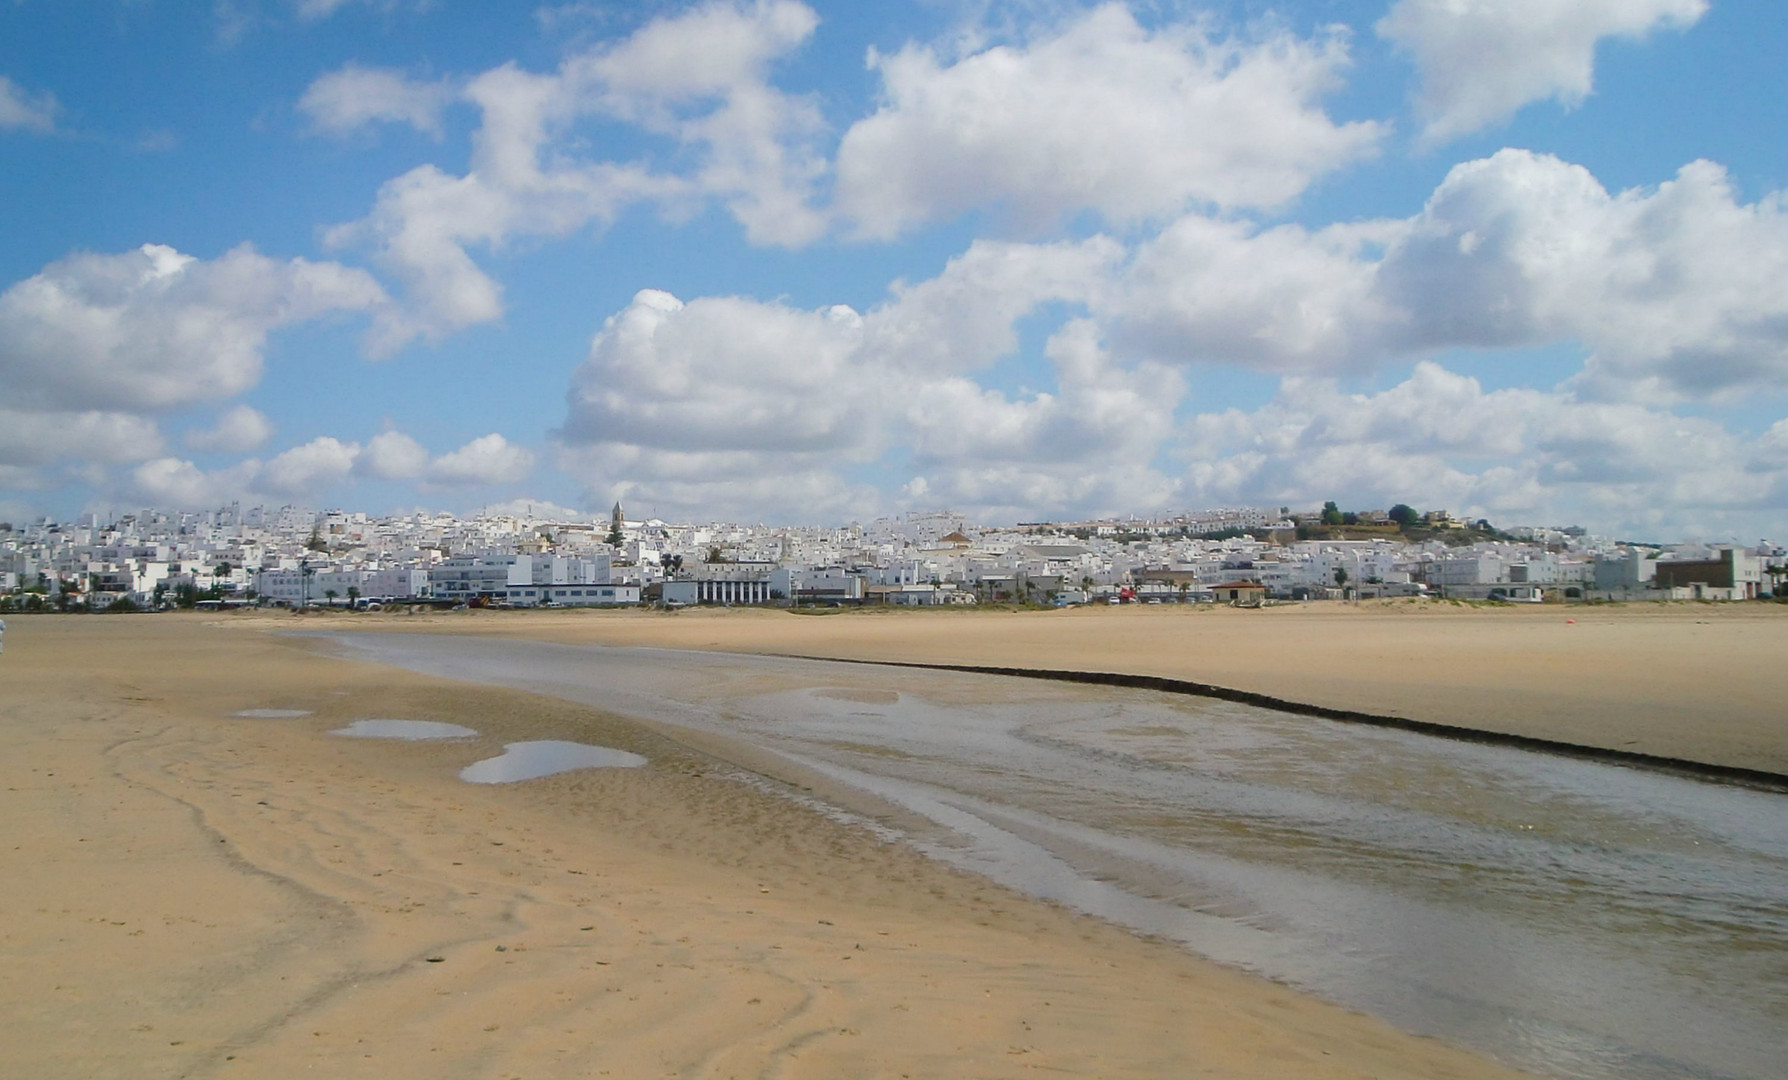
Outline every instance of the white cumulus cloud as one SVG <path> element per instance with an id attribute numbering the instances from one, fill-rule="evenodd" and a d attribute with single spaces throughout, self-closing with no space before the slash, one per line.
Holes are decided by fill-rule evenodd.
<path id="1" fill-rule="evenodd" d="M 399 72 L 350 64 L 315 79 L 298 102 L 298 109 L 308 117 L 315 131 L 336 136 L 350 134 L 374 123 L 402 123 L 440 139 L 442 114 L 456 94 L 449 80 L 417 81 Z"/>
<path id="2" fill-rule="evenodd" d="M 868 425 L 859 410 L 864 390 L 856 385 L 855 350 L 861 336 L 861 318 L 847 308 L 819 314 L 738 298 L 701 298 L 686 304 L 664 292 L 645 290 L 624 311 L 608 320 L 574 378 L 567 436 L 574 441 L 603 441 L 680 451 L 775 451 L 854 456 Z"/>
<path id="3" fill-rule="evenodd" d="M 115 463 L 141 460 L 160 453 L 164 442 L 154 422 L 128 413 L 96 411 L 64 412 L 17 411 L 0 404 L 0 465 L 35 466 L 59 460 L 72 460 Z"/>
<path id="4" fill-rule="evenodd" d="M 275 426 L 263 413 L 249 406 L 239 405 L 221 414 L 212 426 L 187 432 L 183 440 L 188 447 L 195 450 L 232 453 L 240 453 L 256 449 L 272 436 Z"/>
<path id="5" fill-rule="evenodd" d="M 379 479 L 410 479 L 420 476 L 428 466 L 429 456 L 427 451 L 417 440 L 399 431 L 390 430 L 373 437 L 368 441 L 356 462 L 356 469 L 363 474 Z"/>
<path id="6" fill-rule="evenodd" d="M 1582 521 L 1647 536 L 1656 528 L 1722 531 L 1788 510 L 1788 461 L 1770 435 L 1749 439 L 1710 419 L 1684 416 L 1640 404 L 1586 401 L 1569 392 L 1519 388 L 1487 391 L 1475 380 L 1423 361 L 1404 382 L 1374 394 L 1348 394 L 1326 379 L 1287 378 L 1274 400 L 1257 410 L 1201 414 L 1191 419 L 1183 436 L 1186 494 L 1194 502 L 1249 500 L 1306 504 L 1333 498 L 1350 505 L 1386 507 L 1395 503 L 1449 508 L 1503 523 Z"/>
<path id="7" fill-rule="evenodd" d="M 961 377 L 937 380 L 905 408 L 916 463 L 922 467 L 938 463 L 981 462 L 1053 463 L 1086 466 L 1129 460 L 1146 461 L 1171 428 L 1173 412 L 1184 392 L 1184 382 L 1173 369 L 1154 367 L 1128 372 L 1115 364 L 1098 339 L 1096 326 L 1088 319 L 1072 320 L 1049 339 L 1044 350 L 1056 370 L 1056 390 L 1016 398 Z"/>
<path id="8" fill-rule="evenodd" d="M 1788 295 L 1776 285 L 1788 272 L 1788 208 L 1780 192 L 1748 205 L 1739 203 L 1725 170 L 1709 162 L 1693 162 L 1656 189 L 1608 193 L 1587 170 L 1544 155 L 1507 149 L 1488 159 L 1456 166 L 1379 269 L 1381 295 L 1408 319 L 1397 343 L 1404 348 L 1525 345 L 1576 339 L 1592 352 L 1585 377 L 1601 394 L 1719 396 L 1757 387 L 1788 388 Z"/>
<path id="9" fill-rule="evenodd" d="M 1117 340 L 1128 350 L 1169 360 L 1229 362 L 1272 371 L 1336 370 L 1366 366 L 1383 359 L 1383 342 L 1405 319 L 1378 290 L 1378 268 L 1370 253 L 1407 232 L 1407 224 L 1394 222 L 1339 225 L 1312 231 L 1294 224 L 1263 228 L 1247 222 L 1190 215 L 1175 222 L 1139 246 L 1117 283 L 1096 298 L 1095 309 L 1114 320 Z"/>
<path id="10" fill-rule="evenodd" d="M 998 206 L 1028 227 L 1042 227 L 1088 208 L 1117 223 L 1173 215 L 1195 202 L 1231 207 L 1272 207 L 1295 197 L 1316 177 L 1373 152 L 1384 131 L 1376 122 L 1334 123 L 1319 106 L 1323 95 L 1337 88 L 1348 57 L 1341 37 L 1305 40 L 1282 34 L 1257 42 L 1215 38 L 1203 21 L 1145 30 L 1122 4 L 1105 4 L 1054 32 L 1022 45 L 999 45 L 952 61 L 916 44 L 870 61 L 883 80 L 884 103 L 876 113 L 855 123 L 842 139 L 837 158 L 837 207 L 868 237 L 889 238 L 910 227 L 980 207 Z"/>
<path id="11" fill-rule="evenodd" d="M 562 469 L 584 478 L 586 499 L 598 509 L 618 500 L 627 504 L 629 515 L 704 521 L 842 521 L 873 517 L 892 509 L 884 494 L 870 483 L 850 480 L 831 465 L 811 462 L 788 465 L 766 455 L 747 453 L 690 453 L 651 450 L 623 444 L 564 444 L 557 461 Z"/>
<path id="12" fill-rule="evenodd" d="M 738 297 L 678 298 L 649 289 L 607 321 L 571 382 L 566 423 L 559 433 L 563 467 L 586 477 L 593 502 L 621 498 L 696 517 L 780 509 L 806 520 L 823 513 L 851 517 L 887 509 L 887 496 L 851 474 L 893 451 L 944 499 L 1005 514 L 1028 492 L 1034 510 L 1116 508 L 1132 497 L 1155 503 L 1173 484 L 1149 465 L 1185 389 L 1181 377 L 1168 366 L 1122 364 L 1102 346 L 1093 322 L 1075 320 L 1052 336 L 1046 350 L 1053 371 L 1044 390 L 1008 392 L 984 387 L 973 375 L 1018 350 L 1016 323 L 1044 302 L 1085 295 L 1116 254 L 1108 240 L 1082 244 L 1014 245 L 980 243 L 931 281 L 897 288 L 888 301 L 864 315 L 842 305 L 810 311 Z M 940 349 L 938 335 L 956 338 Z"/>
<path id="13" fill-rule="evenodd" d="M 145 462 L 132 470 L 129 479 L 128 493 L 153 505 L 189 509 L 210 509 L 251 495 L 251 484 L 262 468 L 258 460 L 250 459 L 231 467 L 212 471 L 201 469 L 191 461 L 172 457 L 162 457 Z"/>
<path id="14" fill-rule="evenodd" d="M 1615 36 L 1640 37 L 1655 29 L 1688 27 L 1708 9 L 1707 0 L 1398 0 L 1377 26 L 1377 32 L 1413 56 L 1421 83 L 1417 101 L 1427 140 L 1440 141 L 1509 119 L 1521 106 L 1550 98 L 1572 107 L 1592 91 L 1595 48 L 1602 39 Z"/>
<path id="15" fill-rule="evenodd" d="M 207 262 L 159 244 L 116 255 L 76 254 L 58 261 L 0 293 L 0 371 L 12 405 L 45 408 L 107 408 L 141 412 L 237 395 L 259 381 L 266 335 L 279 327 L 336 312 L 373 309 L 385 301 L 384 292 L 368 274 L 336 264 L 267 258 L 245 244 Z"/>
<path id="16" fill-rule="evenodd" d="M 802 44 L 818 22 L 811 9 L 792 0 L 716 1 L 649 22 L 626 39 L 583 50 L 543 75 L 508 63 L 469 80 L 462 95 L 482 112 L 469 169 L 459 176 L 430 163 L 386 182 L 367 218 L 329 231 L 335 244 L 367 243 L 406 286 L 407 305 L 386 313 L 370 342 L 374 351 L 388 353 L 417 338 L 435 340 L 466 327 L 502 317 L 502 289 L 477 264 L 468 249 L 498 245 L 513 237 L 563 236 L 592 224 L 607 224 L 625 207 L 647 201 L 675 213 L 691 213 L 710 199 L 727 205 L 754 243 L 799 245 L 823 232 L 824 216 L 809 204 L 826 163 L 812 143 L 823 125 L 812 101 L 776 90 L 769 82 L 769 66 Z M 589 157 L 575 130 L 576 122 L 591 118 L 626 122 L 669 142 L 682 169 L 661 172 L 646 160 L 620 162 Z"/>
<path id="17" fill-rule="evenodd" d="M 285 451 L 268 461 L 260 471 L 256 483 L 260 489 L 273 494 L 296 497 L 314 494 L 328 485 L 351 475 L 360 450 L 358 443 L 340 441 L 330 436 L 322 436 Z"/>
<path id="18" fill-rule="evenodd" d="M 1036 244 L 975 240 L 965 252 L 949 260 L 938 276 L 916 283 L 894 282 L 891 301 L 871 311 L 864 321 L 865 350 L 904 371 L 940 374 L 964 372 L 987 366 L 1018 348 L 1017 321 L 1042 303 L 1086 304 L 1098 294 L 1125 253 L 1122 245 L 1102 236 L 1085 240 Z"/>
<path id="19" fill-rule="evenodd" d="M 919 490 L 947 504 L 977 507 L 999 520 L 1031 515 L 1112 514 L 1167 505 L 1176 489 L 1175 481 L 1154 468 L 1151 461 L 1174 429 L 1174 412 L 1185 392 L 1185 383 L 1175 370 L 1150 363 L 1127 370 L 1112 359 L 1091 319 L 1076 319 L 1059 329 L 1044 346 L 1056 373 L 1055 389 L 1018 397 L 983 387 L 968 377 L 935 380 L 906 401 L 903 420 Z"/>
<path id="20" fill-rule="evenodd" d="M 518 482 L 526 478 L 533 469 L 535 457 L 528 449 L 509 443 L 501 434 L 493 433 L 475 439 L 455 450 L 435 458 L 427 467 L 425 475 L 430 483 L 441 485 L 486 485 Z"/>
<path id="21" fill-rule="evenodd" d="M 250 458 L 209 471 L 190 461 L 170 456 L 152 457 L 160 451 L 159 440 L 131 447 L 115 442 L 110 457 L 87 451 L 90 460 L 126 461 L 150 458 L 132 471 L 127 495 L 184 507 L 215 505 L 235 499 L 313 499 L 325 496 L 334 486 L 364 478 L 379 480 L 419 480 L 423 489 L 519 483 L 533 471 L 534 453 L 494 433 L 473 440 L 455 450 L 433 458 L 419 442 L 401 431 L 388 430 L 362 443 L 324 435 L 287 449 L 268 460 Z M 0 466 L 5 464 L 6 437 L 0 432 Z M 45 459 L 39 454 L 24 460 L 34 463 Z"/>
<path id="22" fill-rule="evenodd" d="M 1126 349 L 1177 362 L 1237 363 L 1264 370 L 1321 374 L 1364 370 L 1453 348 L 1511 348 L 1578 342 L 1589 354 L 1581 387 L 1601 397 L 1724 399 L 1753 389 L 1788 389 L 1788 295 L 1775 285 L 1788 274 L 1788 205 L 1780 193 L 1741 204 L 1723 168 L 1696 161 L 1656 188 L 1610 193 L 1583 167 L 1525 150 L 1506 150 L 1453 168 L 1419 214 L 1406 219 L 1306 230 L 1188 217 L 1145 244 L 1110 288 L 1094 295 L 1094 314 L 1113 323 L 1112 338 Z"/>

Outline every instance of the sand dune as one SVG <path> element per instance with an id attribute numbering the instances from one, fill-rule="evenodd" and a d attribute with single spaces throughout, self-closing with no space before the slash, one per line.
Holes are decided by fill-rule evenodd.
<path id="1" fill-rule="evenodd" d="M 0 669 L 0 792 L 11 839 L 0 863 L 0 1075 L 28 1077 L 903 1077 L 1071 1075 L 1109 1077 L 1497 1077 L 1511 1074 L 1480 1059 L 955 873 L 755 786 L 708 754 L 594 710 L 523 693 L 452 684 L 329 657 L 317 644 L 244 631 L 289 620 L 94 616 L 13 619 Z M 464 784 L 455 771 L 513 739 L 572 738 L 645 754 L 644 769 L 592 770 L 500 787 Z M 333 737 L 327 732 L 365 716 L 441 720 L 477 728 L 478 739 L 417 744 Z M 661 623 L 679 636 L 755 623 L 695 618 Z M 233 717 L 245 708 L 309 712 L 286 720 Z M 627 635 L 656 624 L 637 617 L 599 622 Z"/>

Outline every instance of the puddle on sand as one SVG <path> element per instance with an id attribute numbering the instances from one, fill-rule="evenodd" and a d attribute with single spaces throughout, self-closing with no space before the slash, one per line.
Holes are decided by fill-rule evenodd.
<path id="1" fill-rule="evenodd" d="M 310 710 L 256 708 L 237 711 L 231 715 L 235 717 L 257 719 L 287 719 L 304 717 L 312 714 Z"/>
<path id="2" fill-rule="evenodd" d="M 475 729 L 445 722 L 398 719 L 360 719 L 343 728 L 334 730 L 330 734 L 351 737 L 393 739 L 412 741 L 467 738 L 479 734 Z"/>
<path id="3" fill-rule="evenodd" d="M 504 755 L 479 761 L 461 770 L 460 779 L 475 783 L 505 783 L 532 779 L 562 772 L 588 768 L 633 768 L 646 765 L 647 759 L 639 755 L 611 748 L 565 741 L 546 740 L 508 743 Z"/>

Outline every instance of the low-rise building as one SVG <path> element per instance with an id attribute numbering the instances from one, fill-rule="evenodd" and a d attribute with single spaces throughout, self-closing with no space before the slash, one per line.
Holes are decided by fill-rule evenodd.
<path id="1" fill-rule="evenodd" d="M 1267 594 L 1267 587 L 1258 581 L 1230 581 L 1212 585 L 1210 591 L 1217 602 L 1234 604 L 1240 606 L 1256 606 L 1265 602 Z"/>
<path id="2" fill-rule="evenodd" d="M 1735 548 L 1724 548 L 1719 551 L 1717 558 L 1709 560 L 1660 560 L 1654 566 L 1654 585 L 1660 589 L 1687 589 L 1694 600 L 1744 600 L 1757 598 L 1762 583 L 1762 566 L 1757 557 L 1747 551 Z"/>
<path id="3" fill-rule="evenodd" d="M 797 567 L 779 567 L 770 573 L 770 594 L 773 599 L 787 599 L 794 603 L 840 603 L 859 604 L 864 601 L 865 578 L 842 567 L 801 568 Z"/>
<path id="4" fill-rule="evenodd" d="M 430 574 L 426 569 L 411 567 L 398 567 L 367 571 L 360 587 L 362 599 L 384 603 L 427 599 L 431 597 Z"/>
<path id="5" fill-rule="evenodd" d="M 596 607 L 638 605 L 641 591 L 638 585 L 616 584 L 593 584 L 533 585 L 508 585 L 503 597 L 504 601 L 515 607 L 553 606 L 558 607 Z"/>
<path id="6" fill-rule="evenodd" d="M 666 604 L 694 605 L 699 604 L 750 605 L 769 603 L 773 598 L 771 579 L 778 567 L 772 561 L 700 562 L 663 583 L 661 596 Z"/>

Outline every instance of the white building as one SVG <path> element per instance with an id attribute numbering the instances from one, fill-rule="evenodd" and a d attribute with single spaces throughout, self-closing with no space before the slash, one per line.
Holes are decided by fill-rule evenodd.
<path id="1" fill-rule="evenodd" d="M 255 587 L 260 600 L 295 607 L 315 605 L 349 605 L 358 596 L 364 595 L 364 583 L 368 571 L 307 568 L 261 570 L 257 573 Z"/>
<path id="2" fill-rule="evenodd" d="M 362 600 L 385 602 L 428 599 L 431 595 L 429 570 L 411 567 L 398 567 L 366 571 L 363 582 L 360 587 Z"/>
<path id="3" fill-rule="evenodd" d="M 1507 581 L 1503 561 L 1499 556 L 1478 552 L 1470 552 L 1459 554 L 1450 554 L 1431 565 L 1431 571 L 1434 575 L 1430 582 L 1447 591 L 1457 587 L 1495 584 Z"/>
<path id="4" fill-rule="evenodd" d="M 553 606 L 577 607 L 637 605 L 640 601 L 640 587 L 636 585 L 618 584 L 549 585 L 513 585 L 507 587 L 504 598 L 509 604 L 519 607 Z"/>
<path id="5" fill-rule="evenodd" d="M 429 587 L 433 598 L 464 602 L 480 598 L 506 598 L 516 560 L 526 557 L 514 555 L 457 556 L 441 561 L 429 570 Z M 531 565 L 528 578 L 515 584 L 531 584 Z"/>
<path id="6" fill-rule="evenodd" d="M 838 602 L 861 603 L 864 597 L 864 579 L 841 567 L 800 568 L 794 567 L 779 567 L 770 574 L 770 595 L 777 599 L 788 599 L 798 602 Z"/>
<path id="7" fill-rule="evenodd" d="M 770 582 L 766 576 L 758 579 L 737 578 L 727 579 L 701 578 L 667 581 L 663 583 L 662 597 L 666 604 L 692 605 L 706 603 L 729 605 L 747 605 L 768 603 L 771 599 Z"/>

